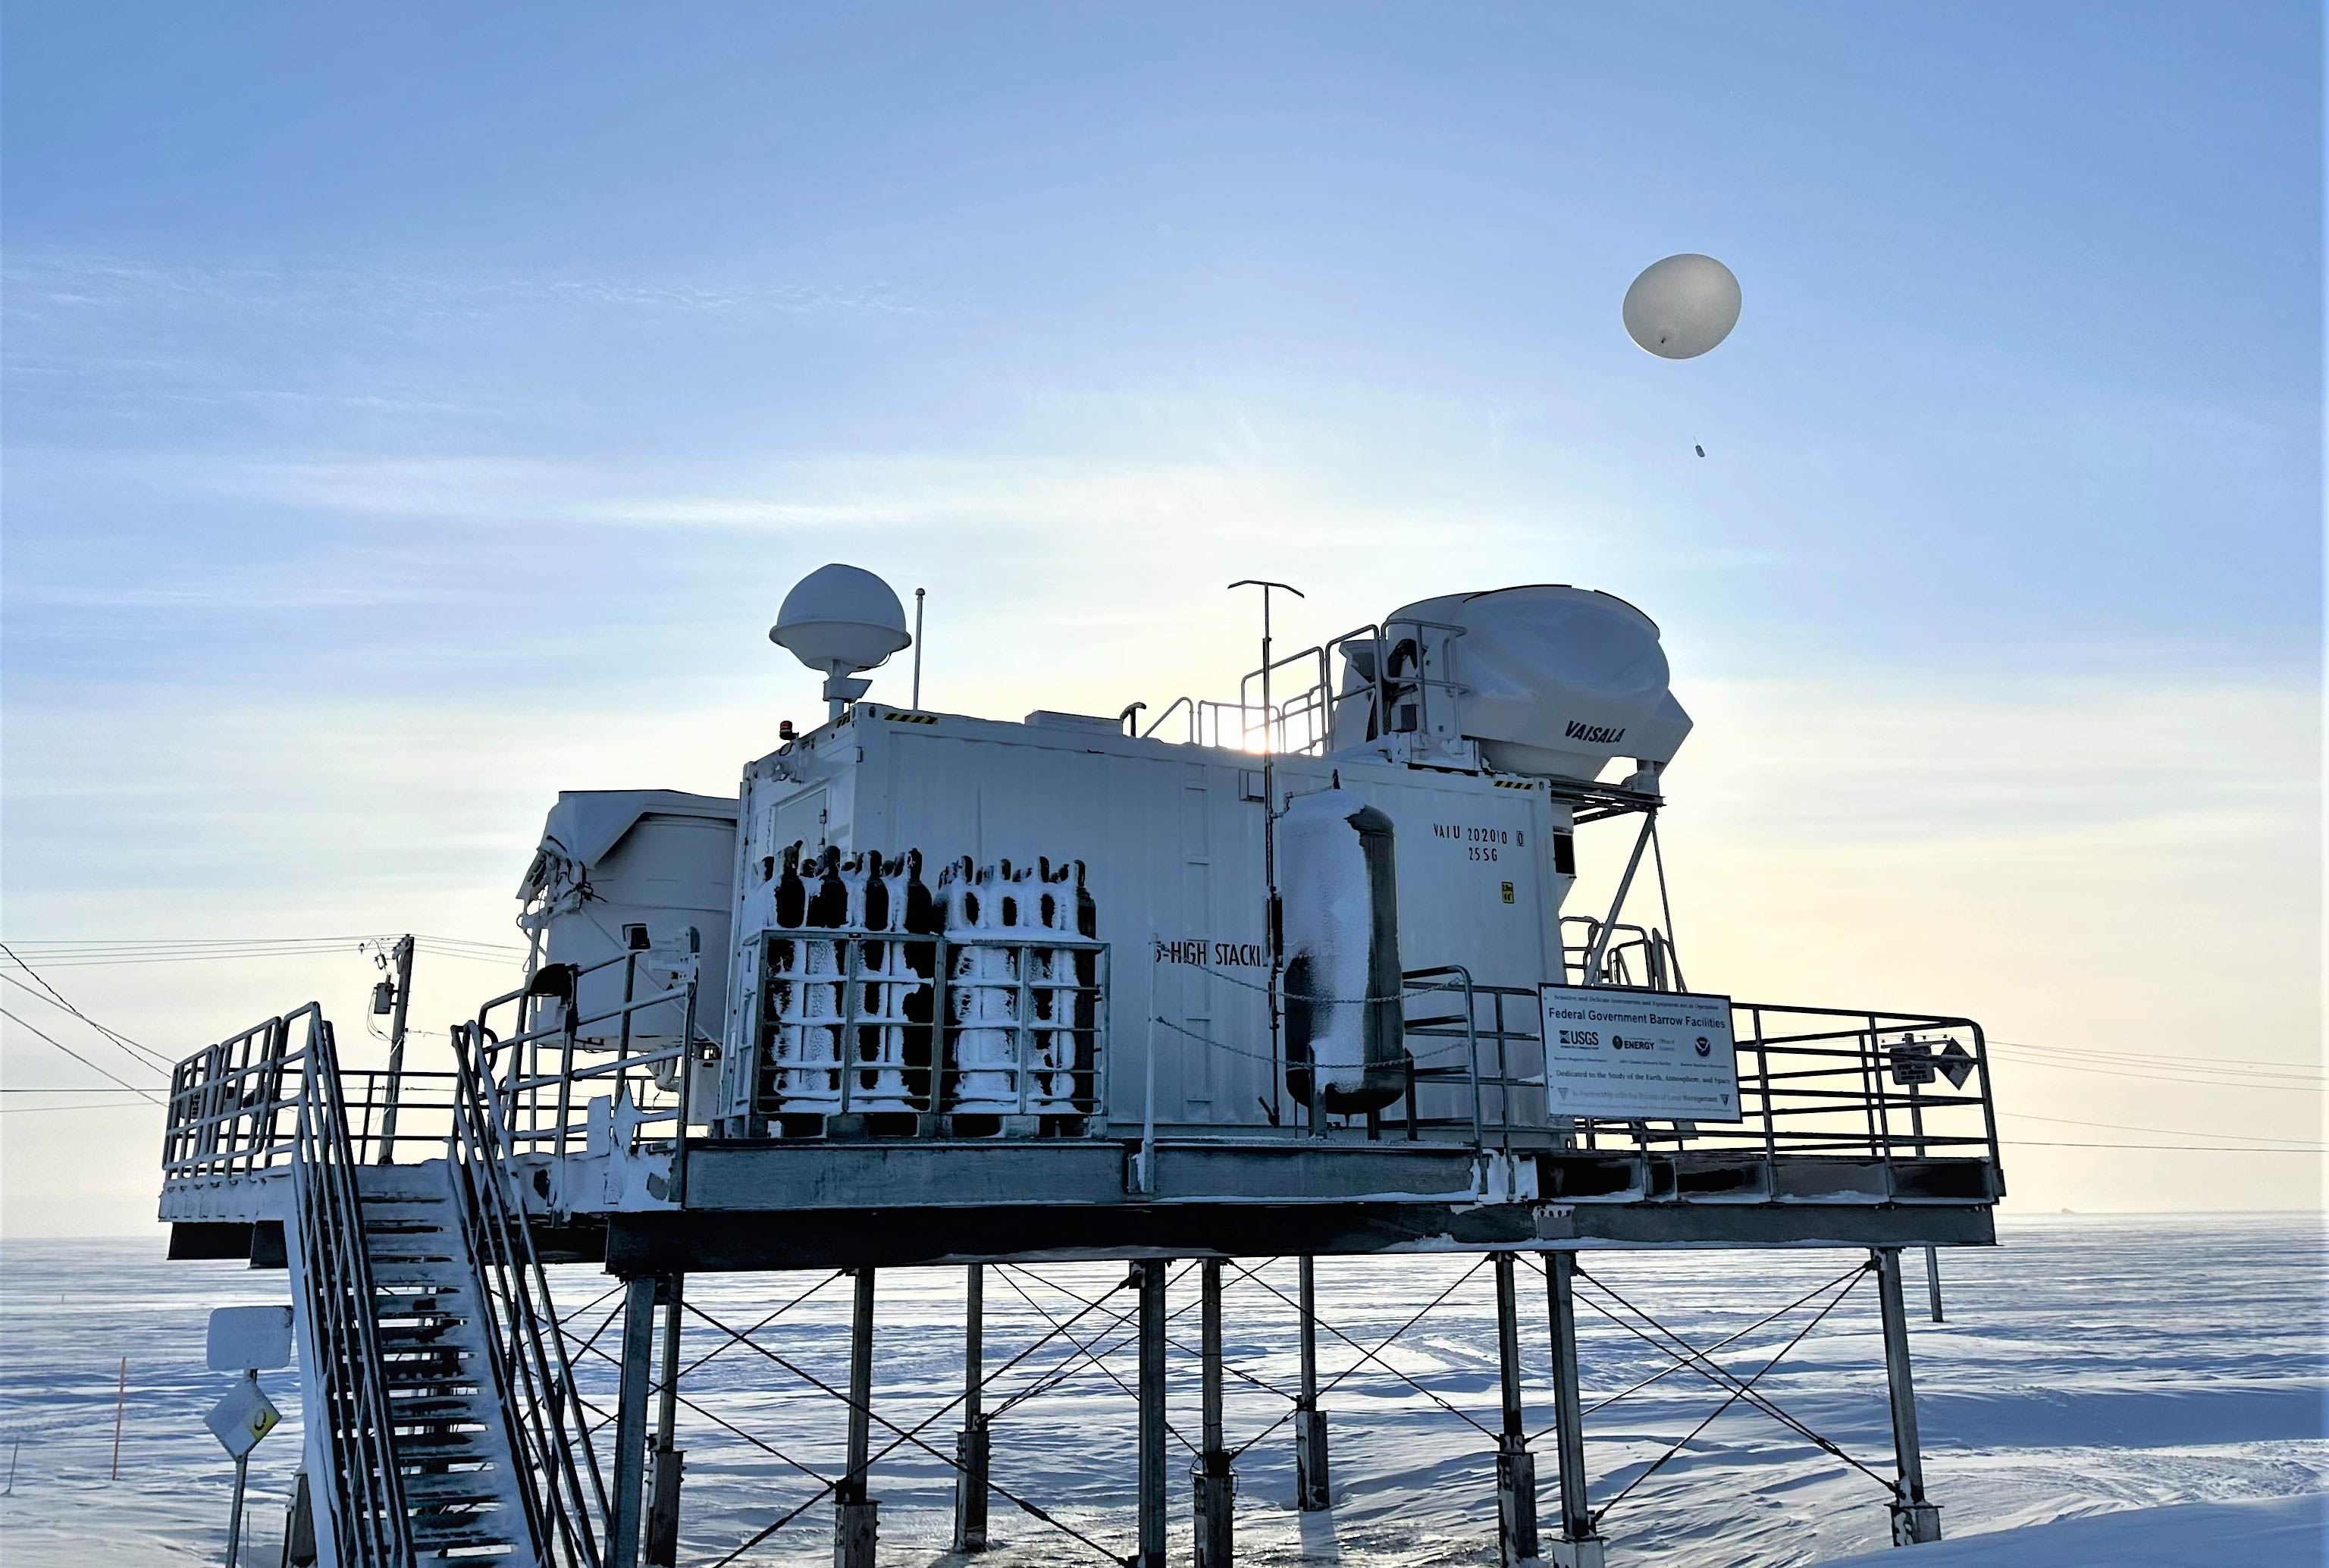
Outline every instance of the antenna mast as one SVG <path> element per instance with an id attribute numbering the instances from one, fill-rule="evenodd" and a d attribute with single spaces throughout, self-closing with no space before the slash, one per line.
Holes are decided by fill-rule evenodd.
<path id="1" fill-rule="evenodd" d="M 1268 580 L 1238 580 L 1229 589 L 1255 585 L 1262 590 L 1261 682 L 1263 703 L 1262 768 L 1265 816 L 1265 932 L 1269 958 L 1267 992 L 1273 1073 L 1271 1105 L 1273 1124 L 1280 1120 L 1280 1091 L 1286 1076 L 1282 1056 L 1282 1020 L 1280 989 L 1282 954 L 1280 903 L 1275 874 L 1275 824 L 1278 809 L 1274 785 L 1271 681 L 1272 645 L 1270 590 L 1282 589 L 1298 599 L 1307 597 L 1289 584 Z M 1324 1131 L 1318 1108 L 1322 1101 L 1314 1064 L 1310 1118 L 1313 1132 Z"/>

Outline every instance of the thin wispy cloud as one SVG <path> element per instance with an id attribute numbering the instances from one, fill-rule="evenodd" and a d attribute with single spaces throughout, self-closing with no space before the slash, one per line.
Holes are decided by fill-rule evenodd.
<path id="1" fill-rule="evenodd" d="M 260 263 L 35 247 L 12 247 L 0 264 L 0 317 L 24 324 L 135 315 L 264 317 L 288 322 L 323 316 L 339 326 L 410 326 L 483 319 L 516 310 L 566 307 L 626 313 L 740 316 L 829 313 L 910 317 L 929 309 L 888 283 L 847 284 L 768 278 L 646 279 L 583 274 L 491 273 L 463 266 L 392 266 L 368 260 Z"/>

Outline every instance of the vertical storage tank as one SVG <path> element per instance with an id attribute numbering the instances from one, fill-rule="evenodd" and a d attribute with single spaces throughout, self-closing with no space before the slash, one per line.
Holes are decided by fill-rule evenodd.
<path id="1" fill-rule="evenodd" d="M 1298 1102 L 1339 1114 L 1380 1110 L 1402 1096 L 1409 1078 L 1403 1034 L 1392 818 L 1337 786 L 1297 798 L 1283 811 L 1278 826 L 1287 1087 Z"/>

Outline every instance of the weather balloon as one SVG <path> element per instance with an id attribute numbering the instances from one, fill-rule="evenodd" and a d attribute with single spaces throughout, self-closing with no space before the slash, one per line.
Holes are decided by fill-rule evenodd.
<path id="1" fill-rule="evenodd" d="M 1642 349 L 1668 359 L 1686 359 L 1701 355 L 1721 344 L 1733 328 L 1740 313 L 1742 296 L 1738 279 L 1723 263 L 1703 254 L 1683 253 L 1664 258 L 1645 269 L 1633 282 L 1623 299 L 1622 316 L 1628 334 Z"/>

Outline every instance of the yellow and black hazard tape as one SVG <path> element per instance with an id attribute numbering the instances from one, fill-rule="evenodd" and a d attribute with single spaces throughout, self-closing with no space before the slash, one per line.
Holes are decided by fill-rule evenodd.
<path id="1" fill-rule="evenodd" d="M 938 716 L 935 714 L 893 711 L 884 711 L 882 716 L 886 720 L 891 722 L 929 724 L 938 723 Z"/>

